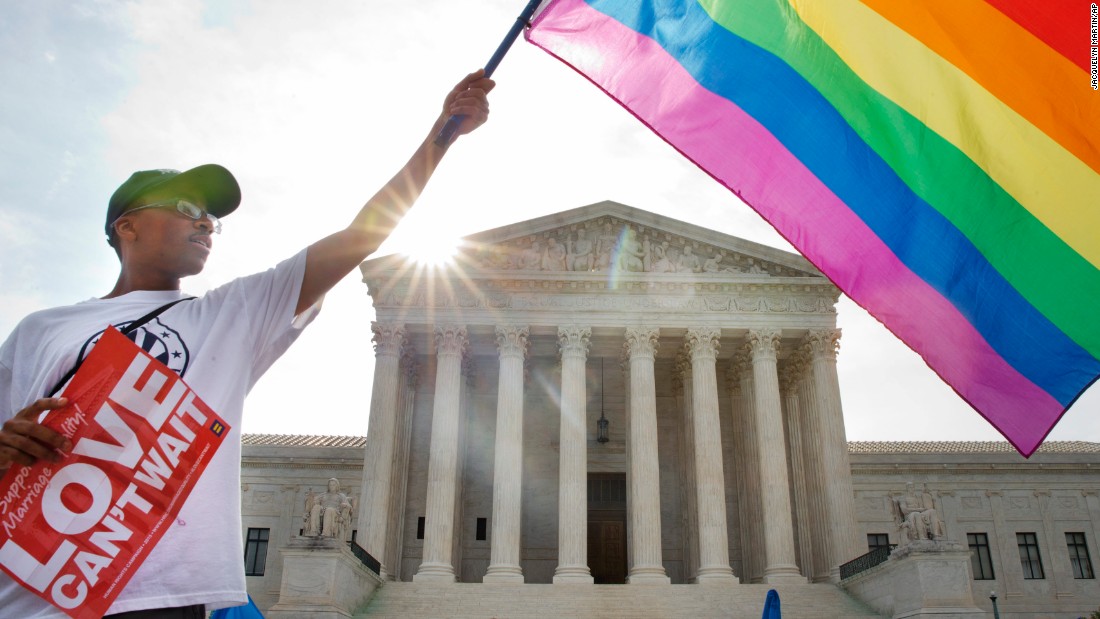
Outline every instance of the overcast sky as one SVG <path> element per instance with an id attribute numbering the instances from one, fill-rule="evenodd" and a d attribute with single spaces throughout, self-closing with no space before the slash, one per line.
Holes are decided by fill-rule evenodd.
<path id="1" fill-rule="evenodd" d="M 349 222 L 362 203 L 404 163 L 430 126 L 446 92 L 462 75 L 484 64 L 526 0 L 207 0 L 0 0 L 0 322 L 0 337 L 5 337 L 26 312 L 103 295 L 113 286 L 119 264 L 101 235 L 106 204 L 112 191 L 135 170 L 221 163 L 233 171 L 243 188 L 243 207 L 227 220 L 204 273 L 184 281 L 186 291 L 198 294 L 237 276 L 266 268 Z M 414 210 L 382 252 L 400 251 L 441 232 L 470 233 L 608 199 L 790 251 L 791 247 L 763 220 L 573 71 L 520 39 L 497 72 L 490 123 L 455 146 Z M 261 381 L 246 402 L 245 433 L 365 434 L 373 363 L 369 324 L 374 317 L 366 287 L 353 272 L 329 294 L 320 317 Z M 996 440 L 1002 437 L 932 373 L 916 355 L 846 297 L 839 304 L 838 324 L 844 331 L 838 364 L 849 440 Z M 1100 441 L 1100 388 L 1093 387 L 1062 419 L 1050 439 Z"/>

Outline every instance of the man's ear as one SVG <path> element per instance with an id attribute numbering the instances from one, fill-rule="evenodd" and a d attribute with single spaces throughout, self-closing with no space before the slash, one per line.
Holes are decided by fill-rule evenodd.
<path id="1" fill-rule="evenodd" d="M 121 241 L 124 239 L 132 241 L 136 235 L 136 231 L 132 218 L 124 215 L 117 220 L 114 225 L 115 234 L 121 245 Z"/>

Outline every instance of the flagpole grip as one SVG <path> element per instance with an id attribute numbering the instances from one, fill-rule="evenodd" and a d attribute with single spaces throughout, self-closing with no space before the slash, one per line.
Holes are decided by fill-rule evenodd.
<path id="1" fill-rule="evenodd" d="M 514 23 L 484 68 L 486 78 L 491 76 L 521 32 L 528 24 L 542 0 L 530 0 L 522 12 L 516 19 Z M 451 115 L 433 142 L 438 146 L 445 149 L 452 142 L 464 118 L 464 115 Z"/>

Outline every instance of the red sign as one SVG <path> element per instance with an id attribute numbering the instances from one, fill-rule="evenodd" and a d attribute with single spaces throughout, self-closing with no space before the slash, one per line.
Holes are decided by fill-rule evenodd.
<path id="1" fill-rule="evenodd" d="M 114 328 L 108 328 L 63 393 L 70 404 L 49 414 L 43 423 L 71 439 L 74 450 L 58 463 L 39 462 L 29 467 L 13 465 L 0 481 L 0 567 L 25 587 L 77 619 L 100 619 L 175 519 L 183 504 L 230 428 L 175 373 L 140 349 Z"/>

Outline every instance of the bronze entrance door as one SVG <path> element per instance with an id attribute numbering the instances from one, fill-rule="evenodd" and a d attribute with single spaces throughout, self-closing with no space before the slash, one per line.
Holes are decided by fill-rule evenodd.
<path id="1" fill-rule="evenodd" d="M 624 473 L 595 473 L 588 476 L 588 535 L 587 539 L 588 565 L 596 584 L 625 584 L 627 575 L 626 485 Z"/>

